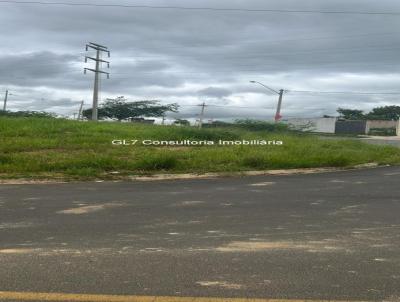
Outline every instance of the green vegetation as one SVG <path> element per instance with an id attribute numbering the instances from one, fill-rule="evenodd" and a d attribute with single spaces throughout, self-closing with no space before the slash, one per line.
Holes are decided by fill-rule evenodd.
<path id="1" fill-rule="evenodd" d="M 113 122 L 79 122 L 60 119 L 40 118 L 20 118 L 0 117 L 0 178 L 33 178 L 92 179 L 96 178 L 107 179 L 121 178 L 130 175 L 139 175 L 157 173 L 181 173 L 226 172 L 269 169 L 321 167 L 346 167 L 364 163 L 375 162 L 381 164 L 391 164 L 400 163 L 400 149 L 392 147 L 369 145 L 353 140 L 320 139 L 313 135 L 293 133 L 286 130 L 274 129 L 270 131 L 259 130 L 257 125 L 206 129 L 200 130 L 192 127 L 162 126 Z M 111 141 L 116 139 L 137 140 L 223 140 L 276 140 L 283 141 L 283 145 L 256 146 L 172 146 L 112 145 Z"/>
<path id="2" fill-rule="evenodd" d="M 42 111 L 8 111 L 0 110 L 0 117 L 28 117 L 47 118 L 55 118 L 55 114 L 50 113 Z"/>
<path id="3" fill-rule="evenodd" d="M 340 114 L 340 118 L 347 120 L 398 120 L 400 116 L 400 106 L 391 105 L 393 106 L 386 106 L 373 108 L 371 111 L 365 114 L 362 110 L 341 108 L 338 108 L 337 111 Z"/>
<path id="4" fill-rule="evenodd" d="M 160 117 L 164 116 L 166 112 L 177 112 L 179 106 L 175 103 L 173 104 L 161 105 L 159 100 L 149 100 L 130 102 L 127 101 L 123 95 L 114 99 L 108 99 L 98 107 L 98 117 L 100 120 L 105 119 L 115 119 L 119 121 L 133 118 L 146 116 L 147 117 Z M 87 119 L 91 119 L 92 113 L 92 109 L 83 110 L 83 114 Z"/>

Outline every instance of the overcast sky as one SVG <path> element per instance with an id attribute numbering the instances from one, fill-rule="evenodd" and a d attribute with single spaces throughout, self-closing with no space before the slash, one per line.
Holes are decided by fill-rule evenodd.
<path id="1" fill-rule="evenodd" d="M 260 86 L 249 83 L 249 79 L 259 81 L 277 90 L 381 92 L 400 92 L 400 15 L 360 15 L 193 10 L 40 5 L 9 3 L 0 3 L 0 93 L 10 89 L 8 110 L 42 110 L 70 115 L 78 111 L 80 101 L 84 99 L 86 108 L 92 103 L 93 73 L 83 74 L 83 67 L 93 68 L 93 62 L 84 63 L 84 56 L 94 54 L 85 52 L 85 43 L 92 42 L 106 45 L 111 52 L 109 71 L 110 79 L 103 78 L 101 82 L 101 99 L 123 95 L 129 100 L 157 99 L 165 103 L 176 102 L 182 105 L 179 114 L 169 117 L 195 118 L 201 109 L 197 105 L 204 101 L 210 106 L 206 108 L 206 119 L 247 118 L 272 119 L 278 97 Z M 339 11 L 400 12 L 400 1 L 396 0 L 257 0 L 179 1 L 125 0 L 102 1 L 80 0 L 62 0 L 71 3 L 104 3 L 138 5 L 264 9 Z M 400 96 L 384 94 L 319 94 L 286 92 L 281 112 L 284 117 L 311 117 L 334 114 L 338 106 L 368 110 L 374 107 L 393 104 L 398 106 Z"/>

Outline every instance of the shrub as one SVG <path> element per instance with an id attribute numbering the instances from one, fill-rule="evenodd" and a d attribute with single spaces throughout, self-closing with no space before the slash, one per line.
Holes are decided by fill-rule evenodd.
<path id="1" fill-rule="evenodd" d="M 48 118 L 54 118 L 56 117 L 55 114 L 42 111 L 18 111 L 14 112 L 10 111 L 0 111 L 0 118 L 1 116 L 12 117 L 29 117 Z"/>
<path id="2" fill-rule="evenodd" d="M 248 130 L 255 131 L 268 131 L 272 132 L 277 131 L 283 131 L 288 130 L 288 126 L 286 124 L 278 123 L 273 123 L 265 121 L 246 119 L 242 120 L 236 120 L 235 122 L 235 126 L 241 128 Z"/>
<path id="3" fill-rule="evenodd" d="M 178 160 L 173 156 L 169 154 L 152 154 L 148 153 L 145 158 L 142 159 L 137 162 L 135 166 L 136 169 L 148 171 L 163 170 L 171 170 L 177 166 Z"/>

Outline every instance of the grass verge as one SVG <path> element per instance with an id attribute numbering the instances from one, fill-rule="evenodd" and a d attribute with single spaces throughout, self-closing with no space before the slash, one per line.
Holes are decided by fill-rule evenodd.
<path id="1" fill-rule="evenodd" d="M 159 126 L 125 123 L 106 123 L 81 122 L 58 119 L 36 118 L 13 118 L 1 117 L 0 122 L 0 179 L 19 178 L 79 180 L 88 179 L 109 179 L 122 178 L 132 175 L 147 175 L 155 173 L 186 173 L 231 172 L 254 170 L 298 168 L 331 167 L 348 167 L 373 162 L 380 164 L 400 164 L 400 149 L 395 147 L 370 145 L 351 139 L 331 140 L 322 140 L 313 135 L 299 134 L 284 131 L 278 132 L 252 131 L 235 128 L 217 128 L 200 130 L 192 127 Z M 115 139 L 156 140 L 208 140 L 212 141 L 225 140 L 276 140 L 283 141 L 283 145 L 254 146 L 188 146 L 162 147 L 137 145 L 133 146 L 114 145 L 110 142 Z"/>

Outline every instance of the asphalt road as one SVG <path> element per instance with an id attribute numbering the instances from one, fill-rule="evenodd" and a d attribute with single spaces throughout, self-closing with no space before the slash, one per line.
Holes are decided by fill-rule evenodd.
<path id="1" fill-rule="evenodd" d="M 285 176 L 263 176 L 198 180 L 143 182 L 119 182 L 18 185 L 0 185 L 0 291 L 74 293 L 200 297 L 246 297 L 298 299 L 374 300 L 400 301 L 400 166 L 364 170 Z"/>

